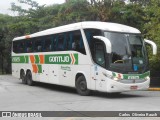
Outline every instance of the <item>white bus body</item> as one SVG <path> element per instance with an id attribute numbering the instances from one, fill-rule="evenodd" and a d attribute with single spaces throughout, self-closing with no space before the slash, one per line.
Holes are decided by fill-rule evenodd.
<path id="1" fill-rule="evenodd" d="M 84 95 L 88 95 L 90 92 L 90 90 L 94 90 L 112 93 L 119 92 L 134 90 L 144 90 L 148 89 L 150 82 L 150 72 L 149 72 L 147 55 L 145 47 L 144 40 L 142 40 L 140 31 L 135 28 L 124 25 L 114 23 L 100 22 L 82 22 L 78 23 L 62 26 L 46 30 L 29 35 L 20 37 L 13 39 L 12 62 L 12 75 L 18 78 L 21 78 L 23 83 L 31 85 L 35 82 L 34 81 L 54 84 L 72 87 L 76 87 L 79 94 Z M 153 49 L 155 54 L 156 48 L 155 44 L 152 42 Z M 148 44 L 150 42 L 147 40 Z"/>

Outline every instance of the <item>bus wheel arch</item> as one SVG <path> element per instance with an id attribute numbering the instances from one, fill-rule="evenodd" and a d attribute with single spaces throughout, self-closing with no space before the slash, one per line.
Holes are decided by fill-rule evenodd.
<path id="1" fill-rule="evenodd" d="M 32 75 L 31 70 L 27 70 L 26 75 L 26 81 L 29 86 L 33 86 L 34 85 L 34 81 L 32 79 Z"/>
<path id="2" fill-rule="evenodd" d="M 79 94 L 83 96 L 91 95 L 90 94 L 91 91 L 88 89 L 87 84 L 86 78 L 84 74 L 83 73 L 79 73 L 76 75 L 75 82 L 75 86 L 78 93 Z"/>
<path id="3" fill-rule="evenodd" d="M 26 75 L 24 69 L 21 69 L 20 72 L 20 79 L 22 79 L 22 83 L 25 84 L 27 84 L 26 77 Z"/>

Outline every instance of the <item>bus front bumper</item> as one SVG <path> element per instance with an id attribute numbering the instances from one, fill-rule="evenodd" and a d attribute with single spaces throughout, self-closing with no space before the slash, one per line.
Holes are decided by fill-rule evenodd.
<path id="1" fill-rule="evenodd" d="M 123 83 L 113 80 L 108 80 L 107 83 L 107 92 L 111 93 L 118 92 L 132 91 L 135 90 L 133 91 L 138 90 L 148 90 L 150 84 L 150 80 L 146 80 L 145 82 L 139 83 L 126 83 L 128 84 Z"/>

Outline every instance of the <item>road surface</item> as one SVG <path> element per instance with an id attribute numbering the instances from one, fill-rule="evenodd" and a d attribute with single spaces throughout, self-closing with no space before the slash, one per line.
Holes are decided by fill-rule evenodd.
<path id="1" fill-rule="evenodd" d="M 81 96 L 77 94 L 75 89 L 71 88 L 54 85 L 39 83 L 38 83 L 34 86 L 30 86 L 22 84 L 20 80 L 11 76 L 12 75 L 1 75 L 0 78 L 0 111 L 160 111 L 160 92 L 158 91 L 139 91 L 125 92 L 117 96 L 109 96 L 105 93 L 97 92 L 93 92 L 92 96 Z M 73 119 L 80 120 L 84 118 L 73 118 L 68 117 L 66 118 L 55 118 L 55 120 L 59 119 L 64 120 L 75 120 Z M 154 118 L 141 118 L 140 118 L 138 119 L 145 120 L 150 120 Z M 118 117 L 116 118 L 111 118 L 115 120 L 116 120 L 120 119 Z M 153 119 L 155 120 L 159 120 L 160 118 L 155 118 Z M 86 120 L 91 119 L 90 117 L 89 118 L 85 118 Z M 127 118 L 123 118 L 123 120 L 128 120 Z M 49 119 L 47 120 L 54 120 L 54 119 L 47 118 Z M 97 119 L 95 118 L 91 118 L 95 120 Z M 106 118 L 102 118 L 100 119 L 104 119 Z M 129 119 L 133 119 L 135 118 L 131 118 Z"/>

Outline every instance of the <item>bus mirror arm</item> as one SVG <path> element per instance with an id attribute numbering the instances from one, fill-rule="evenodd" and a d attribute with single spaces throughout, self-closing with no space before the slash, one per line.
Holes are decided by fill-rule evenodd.
<path id="1" fill-rule="evenodd" d="M 157 53 L 157 46 L 154 42 L 150 40 L 144 39 L 144 40 L 146 43 L 151 45 L 153 50 L 153 55 L 156 55 Z"/>
<path id="2" fill-rule="evenodd" d="M 101 36 L 93 36 L 93 38 L 98 39 L 104 42 L 106 46 L 106 51 L 107 53 L 111 53 L 111 49 L 112 51 L 111 47 L 111 43 L 109 39 L 105 37 Z"/>

